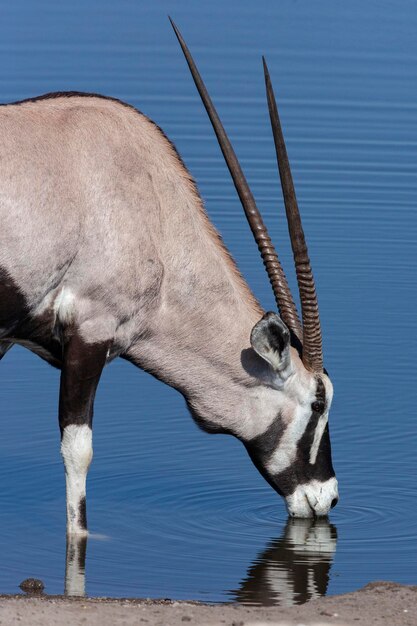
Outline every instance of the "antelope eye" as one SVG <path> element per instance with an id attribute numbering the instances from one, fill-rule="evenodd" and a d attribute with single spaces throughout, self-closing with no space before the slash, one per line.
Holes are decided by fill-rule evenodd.
<path id="1" fill-rule="evenodd" d="M 324 402 L 320 400 L 317 400 L 311 404 L 311 407 L 314 412 L 321 413 L 323 412 L 325 407 Z"/>

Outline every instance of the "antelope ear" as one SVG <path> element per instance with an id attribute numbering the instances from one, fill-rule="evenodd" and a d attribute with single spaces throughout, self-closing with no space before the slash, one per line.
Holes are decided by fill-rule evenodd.
<path id="1" fill-rule="evenodd" d="M 287 378 L 292 371 L 290 349 L 290 333 L 287 327 L 276 313 L 268 312 L 262 318 L 254 327 L 252 330 L 250 339 L 252 347 L 258 355 L 268 362 L 274 371 L 283 379 Z"/>

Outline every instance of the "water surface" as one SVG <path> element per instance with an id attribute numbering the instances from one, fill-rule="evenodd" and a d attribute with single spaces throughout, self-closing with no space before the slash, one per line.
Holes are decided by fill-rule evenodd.
<path id="1" fill-rule="evenodd" d="M 176 0 L 159 2 L 16 0 L 0 7 L 0 93 L 4 102 L 58 90 L 80 90 L 117 96 L 138 107 L 157 122 L 175 143 L 197 182 L 211 216 L 264 309 L 274 309 L 272 293 L 208 122 L 166 17 L 169 12 L 179 25 L 196 58 L 235 146 L 287 270 L 292 268 L 262 83 L 261 54 L 266 54 L 275 86 L 318 287 L 325 346 L 325 363 L 336 388 L 331 421 L 334 460 L 342 496 L 328 523 L 287 523 L 284 505 L 253 468 L 242 445 L 228 437 L 203 435 L 194 425 L 179 394 L 121 360 L 110 365 L 103 375 L 96 402 L 94 430 L 94 460 L 89 474 L 88 503 L 89 525 L 94 534 L 87 545 L 86 590 L 89 595 L 127 596 L 290 604 L 319 595 L 347 592 L 377 578 L 416 584 L 417 538 L 415 474 L 416 426 L 416 256 L 417 46 L 414 2 L 269 1 L 213 2 L 207 5 Z M 15 346 L 1 362 L 0 412 L 0 593 L 15 593 L 21 580 L 31 575 L 42 578 L 49 593 L 63 593 L 65 565 L 65 493 L 57 421 L 58 373 L 28 352 Z"/>

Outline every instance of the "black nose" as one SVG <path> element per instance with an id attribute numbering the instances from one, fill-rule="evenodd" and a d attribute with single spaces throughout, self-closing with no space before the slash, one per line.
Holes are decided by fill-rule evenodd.
<path id="1" fill-rule="evenodd" d="M 334 508 L 338 502 L 339 498 L 337 497 L 333 499 L 331 503 L 331 508 Z"/>

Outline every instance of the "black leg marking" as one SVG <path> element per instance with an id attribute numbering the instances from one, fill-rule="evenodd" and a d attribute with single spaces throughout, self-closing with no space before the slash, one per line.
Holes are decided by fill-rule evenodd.
<path id="1" fill-rule="evenodd" d="M 92 435 L 91 430 L 93 415 L 93 407 L 95 394 L 102 370 L 105 364 L 109 344 L 87 344 L 78 334 L 74 333 L 64 342 L 64 355 L 61 376 L 59 412 L 59 422 L 61 433 L 61 450 L 65 466 L 67 494 L 67 534 L 86 534 L 87 524 L 85 486 L 87 473 L 92 457 Z"/>
<path id="2" fill-rule="evenodd" d="M 88 344 L 75 333 L 64 344 L 64 357 L 60 385 L 59 418 L 60 427 L 62 436 L 64 428 L 70 424 L 81 425 L 87 424 L 91 428 L 92 424 L 94 399 L 97 387 L 106 359 L 109 343 L 93 344 Z"/>
<path id="3" fill-rule="evenodd" d="M 83 497 L 80 500 L 79 505 L 78 518 L 80 527 L 86 530 L 87 529 L 87 525 L 86 504 L 86 499 L 87 498 Z"/>

